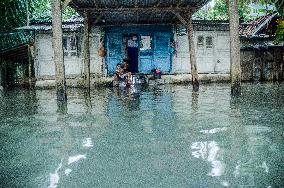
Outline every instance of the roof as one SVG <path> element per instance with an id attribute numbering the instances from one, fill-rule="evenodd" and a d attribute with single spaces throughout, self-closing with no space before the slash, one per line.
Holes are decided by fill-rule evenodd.
<path id="1" fill-rule="evenodd" d="M 261 31 L 271 23 L 275 17 L 277 17 L 278 14 L 276 13 L 271 13 L 264 16 L 262 16 L 254 20 L 247 24 L 244 24 L 240 25 L 240 35 L 245 36 L 256 36 L 262 34 Z"/>
<path id="2" fill-rule="evenodd" d="M 22 31 L 15 31 L 17 32 L 7 33 L 0 33 L 0 53 L 5 52 L 18 47 L 29 43 L 30 39 L 31 36 L 27 33 L 25 33 Z"/>
<path id="3" fill-rule="evenodd" d="M 242 49 L 256 49 L 260 50 L 262 49 L 266 49 L 270 47 L 278 47 L 283 48 L 284 44 L 282 40 L 279 44 L 274 44 L 275 38 L 275 34 L 277 27 L 276 19 L 279 17 L 277 13 L 271 13 L 264 16 L 262 16 L 254 20 L 249 23 L 240 25 L 240 33 L 242 44 Z"/>
<path id="4" fill-rule="evenodd" d="M 77 11 L 81 16 L 85 11 L 90 13 L 90 18 L 92 21 L 96 20 L 96 25 L 114 25 L 137 24 L 164 24 L 166 23 L 171 24 L 180 23 L 180 21 L 177 17 L 173 12 L 177 12 L 185 15 L 190 11 L 194 12 L 211 0 L 115 0 L 117 1 L 109 0 L 72 0 L 69 5 Z"/>
<path id="5" fill-rule="evenodd" d="M 26 26 L 24 26 L 16 29 L 22 30 L 26 30 L 43 31 L 51 31 L 52 29 L 52 23 L 50 22 L 47 22 L 43 23 L 36 23 L 32 25 Z M 85 26 L 81 23 L 63 23 L 62 25 L 63 31 L 79 31 Z"/>
<path id="6" fill-rule="evenodd" d="M 210 31 L 214 31 L 218 30 L 225 31 L 229 31 L 229 23 L 228 21 L 220 20 L 193 20 L 193 25 L 195 30 Z M 84 19 L 78 15 L 76 19 L 72 18 L 67 22 L 63 22 L 62 27 L 64 31 L 72 31 L 70 32 L 78 31 L 82 31 L 84 26 L 83 23 Z M 52 29 L 52 23 L 51 21 L 49 22 L 40 22 L 34 23 L 31 25 L 18 28 L 16 29 L 22 30 L 41 31 L 51 31 Z M 182 28 L 182 33 L 186 33 L 186 27 L 178 24 L 179 25 L 177 25 L 179 29 Z"/>

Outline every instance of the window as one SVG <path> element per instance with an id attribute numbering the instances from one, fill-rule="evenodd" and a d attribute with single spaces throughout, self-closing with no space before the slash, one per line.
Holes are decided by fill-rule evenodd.
<path id="1" fill-rule="evenodd" d="M 197 45 L 201 47 L 202 46 L 204 45 L 204 37 L 202 36 L 198 36 L 197 41 Z"/>
<path id="2" fill-rule="evenodd" d="M 206 37 L 206 48 L 213 48 L 213 39 L 210 35 L 209 37 Z"/>
<path id="3" fill-rule="evenodd" d="M 63 42 L 64 56 L 77 56 L 78 54 L 78 44 L 77 46 L 78 42 L 77 43 L 78 39 L 75 35 L 70 35 L 68 36 L 63 36 Z"/>
<path id="4" fill-rule="evenodd" d="M 144 35 L 146 36 L 141 36 L 140 48 L 140 52 L 141 51 L 151 50 L 152 48 L 152 44 L 151 46 L 152 42 L 152 37 L 148 35 Z"/>

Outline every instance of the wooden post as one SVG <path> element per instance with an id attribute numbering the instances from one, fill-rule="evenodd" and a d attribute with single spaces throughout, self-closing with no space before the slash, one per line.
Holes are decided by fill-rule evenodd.
<path id="1" fill-rule="evenodd" d="M 230 74 L 231 80 L 231 94 L 234 95 L 241 95 L 241 73 L 240 54 L 240 49 L 239 28 L 239 20 L 238 9 L 237 0 L 227 0 L 230 29 Z"/>
<path id="2" fill-rule="evenodd" d="M 86 10 L 84 13 L 84 35 L 83 37 L 84 49 L 83 53 L 84 52 L 83 56 L 84 60 L 84 75 L 85 85 L 83 85 L 87 88 L 90 88 L 90 58 L 89 41 L 89 33 L 90 29 L 89 20 L 89 14 Z"/>
<path id="3" fill-rule="evenodd" d="M 33 68 L 32 63 L 32 56 L 31 52 L 32 54 L 31 49 L 30 43 L 28 46 L 28 71 L 29 83 L 29 87 L 33 86 L 32 85 L 32 76 L 33 78 L 32 73 L 32 66 Z"/>
<path id="4" fill-rule="evenodd" d="M 62 11 L 61 0 L 51 0 L 52 12 L 52 23 L 53 39 L 52 41 L 54 53 L 55 74 L 57 97 L 58 101 L 67 101 L 66 91 L 65 74 L 64 62 L 62 37 Z"/>
<path id="5" fill-rule="evenodd" d="M 196 63 L 196 58 L 194 42 L 193 35 L 193 29 L 192 18 L 192 14 L 191 10 L 188 14 L 188 18 L 187 27 L 188 32 L 189 50 L 190 55 L 191 71 L 192 79 L 193 91 L 198 91 L 199 89 L 198 73 Z"/>

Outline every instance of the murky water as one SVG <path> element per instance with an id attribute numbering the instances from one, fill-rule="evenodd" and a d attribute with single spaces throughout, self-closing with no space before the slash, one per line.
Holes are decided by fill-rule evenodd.
<path id="1" fill-rule="evenodd" d="M 233 99 L 230 95 L 230 88 L 228 84 L 202 85 L 199 93 L 192 93 L 191 86 L 163 86 L 141 90 L 120 90 L 104 89 L 91 91 L 91 95 L 86 94 L 83 90 L 68 90 L 68 98 L 67 113 L 63 114 L 58 109 L 54 90 L 44 90 L 30 91 L 24 90 L 0 91 L 0 140 L 0 181 L 1 187 L 135 187 L 283 187 L 284 183 L 284 84 L 243 84 L 243 97 Z"/>

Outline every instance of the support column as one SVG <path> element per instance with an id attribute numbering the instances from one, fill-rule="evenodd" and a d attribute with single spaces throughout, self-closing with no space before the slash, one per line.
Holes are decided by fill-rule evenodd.
<path id="1" fill-rule="evenodd" d="M 192 14 L 191 10 L 188 14 L 187 28 L 188 32 L 189 50 L 190 55 L 191 71 L 192 79 L 193 91 L 198 91 L 199 89 L 198 73 L 197 69 L 196 60 L 196 56 L 194 43 L 193 34 Z"/>
<path id="2" fill-rule="evenodd" d="M 231 90 L 231 94 L 234 95 L 241 95 L 241 74 L 240 53 L 240 49 L 239 28 L 239 20 L 238 9 L 237 0 L 227 0 L 228 10 L 229 19 L 230 25 L 230 64 Z"/>
<path id="3" fill-rule="evenodd" d="M 84 61 L 84 82 L 85 80 L 84 87 L 86 88 L 90 88 L 90 57 L 89 40 L 89 34 L 90 30 L 89 17 L 89 12 L 85 11 L 84 14 L 84 35 L 83 37 L 84 49 L 83 53 L 84 52 L 83 56 L 84 58 L 83 63 Z"/>
<path id="4" fill-rule="evenodd" d="M 66 101 L 67 99 L 66 92 L 65 73 L 64 62 L 62 36 L 62 11 L 61 0 L 51 0 L 52 12 L 52 23 L 53 39 L 52 41 L 54 53 L 55 74 L 57 97 L 58 101 Z"/>
<path id="5" fill-rule="evenodd" d="M 32 77 L 33 79 L 32 72 L 32 67 L 33 69 L 32 61 L 32 57 L 31 46 L 29 43 L 28 48 L 28 73 L 29 83 L 29 87 L 33 86 L 32 85 Z"/>

